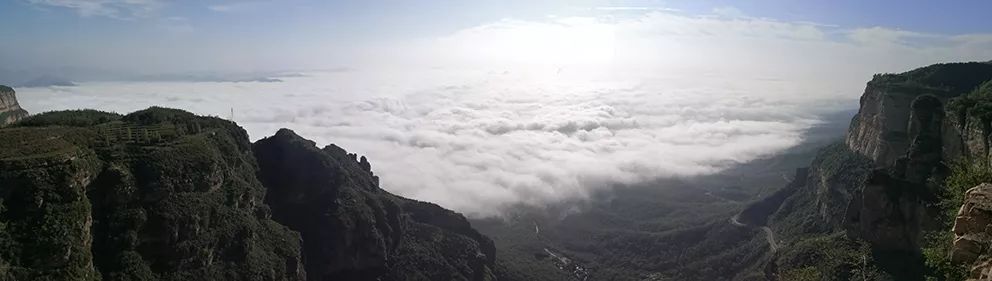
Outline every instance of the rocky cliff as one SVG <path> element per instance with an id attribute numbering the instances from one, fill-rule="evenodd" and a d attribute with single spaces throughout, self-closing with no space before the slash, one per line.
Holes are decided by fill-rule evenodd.
<path id="1" fill-rule="evenodd" d="M 360 158 L 332 144 L 318 150 L 313 142 L 304 139 L 289 130 L 283 129 L 274 136 L 257 142 L 253 147 L 260 166 L 259 177 L 267 188 L 265 201 L 271 208 L 273 218 L 300 233 L 303 239 L 308 280 L 494 280 L 491 269 L 495 258 L 495 249 L 492 241 L 475 231 L 463 216 L 430 203 L 414 201 L 390 194 L 379 188 L 378 179 L 371 171 L 371 166 L 364 156 Z"/>
<path id="2" fill-rule="evenodd" d="M 475 232 L 462 216 L 434 205 L 405 199 L 380 190 L 369 163 L 332 145 L 322 150 L 288 130 L 253 145 L 244 130 L 231 122 L 168 109 L 152 108 L 124 116 L 94 111 L 55 112 L 32 116 L 0 132 L 0 280 L 492 280 L 493 249 L 491 241 Z"/>
<path id="3" fill-rule="evenodd" d="M 813 270 L 824 275 L 842 276 L 846 274 L 874 272 L 900 280 L 923 280 L 923 275 L 935 272 L 928 259 L 924 267 L 924 249 L 930 247 L 924 236 L 931 232 L 946 232 L 949 228 L 943 214 L 948 207 L 949 198 L 959 191 L 950 190 L 945 183 L 960 163 L 989 163 L 989 135 L 992 131 L 992 81 L 992 63 L 953 63 L 933 65 L 899 74 L 878 74 L 868 84 L 862 97 L 860 110 L 853 118 L 843 145 L 834 145 L 822 150 L 811 166 L 805 184 L 786 199 L 770 220 L 770 224 L 793 249 L 800 249 L 829 240 L 834 245 L 850 245 L 848 252 L 860 252 L 862 262 L 826 262 L 805 256 L 808 252 L 786 249 L 772 262 L 780 266 L 777 270 Z M 975 257 L 954 259 L 960 262 L 978 260 L 984 252 L 961 254 L 951 251 L 942 254 Z M 958 237 L 983 237 L 972 227 L 962 227 Z M 972 249 L 992 249 L 986 240 L 968 238 L 961 243 L 986 243 Z M 972 202 L 986 200 L 976 192 L 969 192 Z M 865 252 L 858 243 L 863 243 L 871 252 Z M 980 212 L 961 210 L 967 214 Z M 970 206 L 983 206 L 973 202 Z"/>
<path id="4" fill-rule="evenodd" d="M 897 159 L 905 155 L 912 141 L 910 130 L 911 104 L 919 97 L 925 95 L 932 97 L 944 105 L 949 99 L 960 96 L 973 90 L 977 86 L 992 77 L 992 63 L 951 63 L 934 65 L 899 74 L 878 74 L 868 83 L 865 91 L 860 100 L 861 105 L 859 111 L 852 121 L 845 142 L 852 150 L 869 158 L 879 167 L 893 165 Z"/>
<path id="5" fill-rule="evenodd" d="M 14 122 L 27 116 L 28 112 L 21 108 L 15 96 L 15 91 L 11 88 L 6 86 L 0 85 L 0 127 Z"/>
<path id="6" fill-rule="evenodd" d="M 992 243 L 992 208 L 992 184 L 984 183 L 967 191 L 964 202 L 958 212 L 952 230 L 955 236 L 951 258 L 953 262 L 969 265 L 969 276 L 976 280 L 992 280 L 992 252 L 988 251 Z"/>

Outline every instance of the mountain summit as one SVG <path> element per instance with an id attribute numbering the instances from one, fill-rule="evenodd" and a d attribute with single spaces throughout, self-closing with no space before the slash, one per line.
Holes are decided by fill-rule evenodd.
<path id="1" fill-rule="evenodd" d="M 252 145 L 246 132 L 232 122 L 170 109 L 152 108 L 125 115 L 88 110 L 53 112 L 33 116 L 0 131 L 0 280 L 492 280 L 493 242 L 473 230 L 463 216 L 435 205 L 402 198 L 380 189 L 369 162 L 333 145 L 321 149 L 289 130 L 280 130 L 276 135 Z"/>

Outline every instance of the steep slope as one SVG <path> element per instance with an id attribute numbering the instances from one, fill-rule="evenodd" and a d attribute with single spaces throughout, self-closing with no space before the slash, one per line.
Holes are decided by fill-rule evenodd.
<path id="1" fill-rule="evenodd" d="M 490 280 L 494 254 L 491 241 L 474 231 L 462 216 L 434 205 L 397 197 L 379 189 L 369 163 L 332 146 L 321 150 L 287 130 L 252 146 L 245 131 L 232 122 L 171 109 L 153 108 L 124 116 L 96 111 L 67 111 L 35 115 L 0 131 L 0 280 Z"/>
<path id="2" fill-rule="evenodd" d="M 261 203 L 265 191 L 254 175 L 256 167 L 245 131 L 230 122 L 214 118 L 197 117 L 185 112 L 154 108 L 125 116 L 93 112 L 62 112 L 45 114 L 34 120 L 28 119 L 22 126 L 0 130 L 0 193 L 4 207 L 0 219 L 4 229 L 0 256 L 3 262 L 2 280 L 304 280 L 298 234 L 268 218 Z M 114 121 L 80 127 L 60 120 Z"/>
<path id="3" fill-rule="evenodd" d="M 912 140 L 909 130 L 911 103 L 917 98 L 924 95 L 932 96 L 942 103 L 946 103 L 949 99 L 960 96 L 973 90 L 977 86 L 992 77 L 992 63 L 948 63 L 928 66 L 900 74 L 878 74 L 869 82 L 862 97 L 860 110 L 852 121 L 845 143 L 854 151 L 871 159 L 877 166 L 882 167 L 894 164 L 895 160 L 905 155 Z"/>
<path id="4" fill-rule="evenodd" d="M 27 116 L 28 112 L 21 108 L 15 96 L 15 91 L 11 88 L 6 86 L 0 85 L 0 127 L 14 122 Z"/>
<path id="5" fill-rule="evenodd" d="M 319 150 L 313 142 L 304 139 L 289 130 L 283 129 L 274 136 L 257 142 L 253 147 L 261 168 L 260 177 L 268 190 L 265 203 L 271 206 L 274 219 L 301 233 L 304 243 L 304 253 L 309 280 L 493 280 L 491 269 L 496 255 L 492 241 L 475 231 L 463 216 L 430 203 L 414 201 L 393 195 L 379 188 L 377 177 L 372 174 L 369 162 L 334 145 Z"/>
<path id="6" fill-rule="evenodd" d="M 954 63 L 934 65 L 899 74 L 876 75 L 867 85 L 858 114 L 853 118 L 845 142 L 825 148 L 812 164 L 805 185 L 786 199 L 770 221 L 773 229 L 781 235 L 785 250 L 771 262 L 780 276 L 820 276 L 827 279 L 843 279 L 853 276 L 921 280 L 926 276 L 943 279 L 947 277 L 936 262 L 951 253 L 940 246 L 950 242 L 942 239 L 927 239 L 928 233 L 945 233 L 950 229 L 946 213 L 950 209 L 956 210 L 960 203 L 949 203 L 963 191 L 950 189 L 945 181 L 956 173 L 958 163 L 988 162 L 989 156 L 989 121 L 985 95 L 980 94 L 983 82 L 992 80 L 992 63 Z M 829 247 L 835 256 L 819 255 L 816 248 Z"/>
<path id="7" fill-rule="evenodd" d="M 840 140 L 855 111 L 846 111 L 822 116 L 824 122 L 807 131 L 801 144 L 773 157 L 747 162 L 716 174 L 689 178 L 665 179 L 625 186 L 593 194 L 584 202 L 570 202 L 538 208 L 520 206 L 500 219 L 475 219 L 472 225 L 495 241 L 497 250 L 497 276 L 503 280 L 767 280 L 764 265 L 771 255 L 771 240 L 778 240 L 777 233 L 771 235 L 756 221 L 747 221 L 747 225 L 733 224 L 731 219 L 749 203 L 777 190 L 794 191 L 799 183 L 788 184 L 788 179 L 803 174 L 811 161 L 820 147 Z M 755 218 L 774 212 L 779 206 L 770 202 L 774 209 L 755 208 Z"/>

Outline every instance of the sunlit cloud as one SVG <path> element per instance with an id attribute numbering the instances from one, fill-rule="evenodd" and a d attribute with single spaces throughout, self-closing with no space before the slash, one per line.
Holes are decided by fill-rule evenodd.
<path id="1" fill-rule="evenodd" d="M 368 156 L 385 189 L 412 198 L 434 202 L 473 216 L 495 215 L 517 204 L 535 205 L 582 200 L 617 183 L 633 183 L 661 177 L 679 177 L 713 173 L 734 164 L 772 155 L 800 141 L 803 130 L 817 122 L 817 115 L 839 103 L 854 109 L 867 79 L 877 72 L 899 72 L 930 63 L 992 59 L 992 36 L 985 34 L 933 34 L 880 27 L 841 27 L 829 24 L 755 18 L 728 6 L 706 15 L 689 15 L 681 12 L 633 9 L 602 10 L 602 15 L 551 17 L 539 20 L 504 19 L 435 36 L 337 49 L 340 43 L 332 40 L 291 51 L 260 48 L 255 52 L 275 57 L 283 65 L 348 65 L 350 70 L 281 78 L 282 83 L 228 82 L 119 82 L 81 83 L 79 87 L 19 89 L 22 105 L 32 112 L 60 109 L 87 108 L 128 112 L 155 105 L 182 108 L 198 113 L 228 117 L 233 108 L 235 120 L 257 140 L 285 126 L 321 144 L 335 143 L 351 151 Z M 198 44 L 196 50 L 161 48 L 148 60 L 114 60 L 123 50 L 98 61 L 175 69 L 196 66 L 272 65 L 247 52 L 219 45 L 209 49 Z"/>
<path id="2" fill-rule="evenodd" d="M 419 72 L 357 71 L 311 74 L 306 77 L 285 77 L 281 83 L 229 82 L 115 82 L 85 83 L 73 88 L 19 88 L 22 106 L 35 112 L 71 108 L 94 108 L 125 113 L 153 105 L 182 108 L 201 114 L 234 118 L 255 140 L 272 134 L 279 128 L 288 127 L 322 145 L 334 143 L 353 152 L 368 156 L 385 189 L 404 196 L 434 202 L 472 216 L 493 216 L 520 203 L 535 206 L 584 200 L 597 191 L 612 189 L 616 183 L 633 183 L 661 177 L 688 176 L 713 173 L 734 164 L 773 154 L 799 142 L 803 130 L 816 122 L 816 115 L 837 106 L 806 98 L 789 97 L 798 87 L 787 82 L 732 79 L 696 79 L 679 83 L 659 77 L 652 82 L 623 78 L 596 79 L 552 70 L 531 72 L 499 72 L 448 70 L 426 70 Z"/>

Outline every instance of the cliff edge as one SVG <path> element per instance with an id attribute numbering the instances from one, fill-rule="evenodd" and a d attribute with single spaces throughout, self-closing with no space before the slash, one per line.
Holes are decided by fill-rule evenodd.
<path id="1" fill-rule="evenodd" d="M 21 108 L 15 96 L 15 91 L 11 88 L 6 86 L 0 85 L 0 127 L 17 121 L 27 116 L 28 112 Z"/>
<path id="2" fill-rule="evenodd" d="M 332 145 L 323 149 L 287 130 L 252 145 L 245 131 L 232 122 L 171 109 L 152 108 L 125 115 L 88 110 L 53 112 L 32 116 L 0 131 L 0 280 L 492 280 L 494 252 L 491 240 L 477 233 L 461 215 L 433 204 L 398 197 L 380 189 L 369 162 Z"/>
<path id="3" fill-rule="evenodd" d="M 954 275 L 955 264 L 970 268 L 969 275 L 976 279 L 989 270 L 985 249 L 992 248 L 992 240 L 985 239 L 982 207 L 991 204 L 981 191 L 968 191 L 968 204 L 961 208 L 965 192 L 960 186 L 975 187 L 986 173 L 992 181 L 992 171 L 988 167 L 992 127 L 992 64 L 984 62 L 936 64 L 897 74 L 878 74 L 869 81 L 861 98 L 859 112 L 853 117 L 844 142 L 823 148 L 811 164 L 808 174 L 769 218 L 768 224 L 779 235 L 783 248 L 769 262 L 772 272 L 782 280 L 804 276 L 819 276 L 823 278 L 921 280 L 932 277 L 942 280 Z M 948 236 L 955 218 L 946 214 L 958 211 L 960 206 L 962 211 L 953 235 Z M 980 173 L 965 174 L 963 167 L 973 167 Z M 982 227 L 977 227 L 975 221 L 962 220 L 963 217 L 980 219 Z"/>

